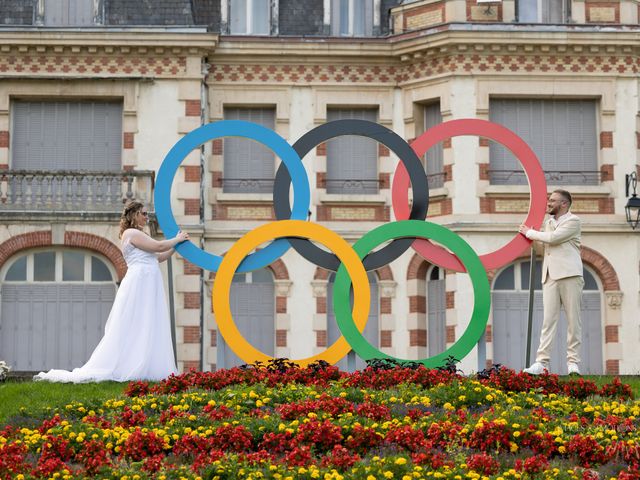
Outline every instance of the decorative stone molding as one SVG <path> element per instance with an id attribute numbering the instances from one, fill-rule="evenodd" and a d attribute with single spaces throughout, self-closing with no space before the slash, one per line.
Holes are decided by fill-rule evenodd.
<path id="1" fill-rule="evenodd" d="M 390 280 L 379 280 L 378 283 L 380 290 L 380 297 L 395 298 L 396 294 L 397 282 Z"/>
<path id="2" fill-rule="evenodd" d="M 312 289 L 312 293 L 314 298 L 322 297 L 326 297 L 327 295 L 327 281 L 325 280 L 313 280 L 311 283 Z"/>
<path id="3" fill-rule="evenodd" d="M 275 292 L 276 296 L 282 297 L 286 297 L 290 296 L 290 292 L 291 288 L 293 282 L 289 280 L 279 279 L 274 280 Z"/>
<path id="4" fill-rule="evenodd" d="M 621 308 L 623 295 L 623 291 L 606 291 L 605 294 L 608 306 L 612 309 L 616 310 Z"/>

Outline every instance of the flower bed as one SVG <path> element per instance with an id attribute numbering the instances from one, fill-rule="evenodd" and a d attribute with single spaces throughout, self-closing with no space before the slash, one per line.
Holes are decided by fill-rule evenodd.
<path id="1" fill-rule="evenodd" d="M 43 421 L 7 426 L 0 430 L 0 478 L 79 478 L 83 477 L 141 479 L 221 478 L 330 479 L 503 478 L 599 478 L 640 479 L 640 437 L 638 430 L 640 403 L 631 399 L 631 390 L 617 379 L 600 389 L 591 382 L 580 379 L 561 382 L 556 375 L 533 376 L 496 368 L 470 379 L 454 372 L 400 367 L 372 369 L 348 374 L 322 364 L 300 370 L 280 361 L 267 367 L 224 370 L 213 373 L 192 372 L 173 377 L 153 386 L 140 381 L 129 384 L 126 397 L 94 405 L 70 404 Z"/>

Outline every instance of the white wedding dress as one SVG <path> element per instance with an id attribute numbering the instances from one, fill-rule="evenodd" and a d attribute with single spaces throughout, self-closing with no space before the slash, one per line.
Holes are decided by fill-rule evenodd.
<path id="1" fill-rule="evenodd" d="M 163 281 L 156 254 L 143 251 L 126 240 L 123 246 L 123 255 L 128 267 L 127 272 L 117 292 L 112 308 L 105 326 L 105 334 L 85 365 L 72 371 L 54 369 L 34 376 L 34 380 L 81 383 L 112 380 L 120 382 L 134 380 L 161 380 L 178 371 L 175 366 L 168 311 L 165 297 Z"/>

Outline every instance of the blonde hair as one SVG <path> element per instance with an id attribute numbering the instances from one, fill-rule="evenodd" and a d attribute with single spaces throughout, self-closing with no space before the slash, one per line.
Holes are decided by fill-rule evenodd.
<path id="1" fill-rule="evenodd" d="M 126 204 L 121 215 L 120 222 L 120 228 L 119 237 L 121 238 L 125 230 L 129 228 L 139 228 L 135 219 L 135 217 L 140 210 L 144 207 L 143 203 L 136 201 L 132 201 Z"/>

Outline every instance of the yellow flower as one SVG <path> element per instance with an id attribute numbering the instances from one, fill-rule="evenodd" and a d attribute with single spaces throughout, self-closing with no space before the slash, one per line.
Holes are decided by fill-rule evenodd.
<path id="1" fill-rule="evenodd" d="M 395 460 L 395 464 L 399 465 L 403 465 L 407 463 L 407 460 L 404 458 L 400 457 Z"/>
<path id="2" fill-rule="evenodd" d="M 394 476 L 393 472 L 389 471 L 385 471 L 384 473 L 384 477 L 388 479 L 390 479 L 394 477 Z"/>

